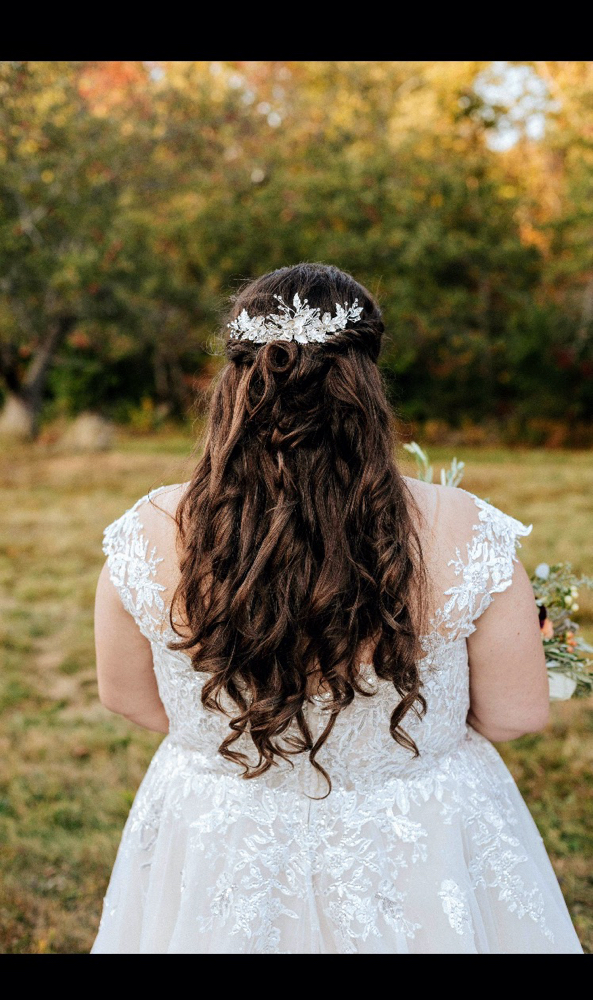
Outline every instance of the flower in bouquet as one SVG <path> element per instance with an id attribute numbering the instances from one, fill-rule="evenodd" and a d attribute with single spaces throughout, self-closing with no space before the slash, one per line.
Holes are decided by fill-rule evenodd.
<path id="1" fill-rule="evenodd" d="M 586 577 L 576 578 L 569 563 L 560 563 L 550 566 L 544 562 L 537 567 L 531 579 L 537 605 L 550 685 L 550 697 L 554 700 L 562 700 L 577 694 L 589 694 L 593 689 L 593 661 L 587 657 L 593 650 L 579 635 L 579 625 L 573 618 L 579 607 L 578 600 L 580 587 L 593 588 L 593 579 Z"/>

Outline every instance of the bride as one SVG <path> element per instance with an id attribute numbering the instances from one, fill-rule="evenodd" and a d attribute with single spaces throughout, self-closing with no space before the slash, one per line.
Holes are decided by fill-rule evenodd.
<path id="1" fill-rule="evenodd" d="M 403 478 L 395 465 L 391 419 L 377 363 L 384 329 L 378 304 L 363 286 L 333 266 L 304 264 L 280 269 L 247 284 L 235 299 L 227 326 L 227 362 L 214 386 L 205 449 L 190 482 L 153 491 L 105 530 L 107 560 L 96 591 L 96 637 L 99 690 L 102 704 L 146 728 L 166 734 L 140 787 L 126 824 L 105 901 L 93 953 L 578 953 L 582 951 L 540 836 L 512 778 L 492 744 L 544 728 L 548 715 L 548 687 L 537 612 L 529 579 L 514 551 L 530 528 L 466 491 Z"/>

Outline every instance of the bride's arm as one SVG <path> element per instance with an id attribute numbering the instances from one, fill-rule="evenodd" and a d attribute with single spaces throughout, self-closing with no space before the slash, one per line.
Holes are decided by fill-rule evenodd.
<path id="1" fill-rule="evenodd" d="M 476 622 L 477 629 L 467 640 L 470 669 L 470 708 L 467 722 L 484 736 L 495 742 L 515 739 L 524 734 L 539 731 L 546 726 L 549 716 L 549 688 L 538 614 L 530 581 L 524 566 L 518 560 L 514 567 L 512 583 L 504 592 L 495 594 L 492 603 Z"/>
<path id="2" fill-rule="evenodd" d="M 95 605 L 95 639 L 99 697 L 105 707 L 143 727 L 157 732 L 168 733 L 169 721 L 159 696 L 153 665 L 152 649 L 149 642 L 140 631 L 135 621 L 122 605 L 118 592 L 110 580 L 106 563 L 98 580 Z"/>

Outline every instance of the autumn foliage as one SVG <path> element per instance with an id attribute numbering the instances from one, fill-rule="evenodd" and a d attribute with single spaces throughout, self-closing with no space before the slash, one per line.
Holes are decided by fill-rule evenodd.
<path id="1" fill-rule="evenodd" d="M 592 62 L 535 62 L 501 67 L 481 62 L 53 62 L 0 62 L 0 383 L 5 402 L 33 432 L 40 419 L 91 408 L 121 420 L 147 405 L 178 416 L 188 414 L 216 368 L 210 347 L 225 300 L 240 280 L 300 259 L 331 262 L 353 273 L 380 296 L 389 333 L 381 365 L 402 418 L 429 428 L 436 440 L 444 426 L 495 429 L 511 440 L 558 444 L 589 442 L 593 412 L 593 133 L 590 116 Z M 509 85 L 509 72 L 524 83 L 524 93 Z"/>

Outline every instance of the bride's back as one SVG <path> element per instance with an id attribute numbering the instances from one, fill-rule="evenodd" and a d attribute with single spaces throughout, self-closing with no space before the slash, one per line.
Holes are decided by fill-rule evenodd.
<path id="1" fill-rule="evenodd" d="M 406 747 L 396 745 L 390 732 L 390 717 L 400 698 L 391 681 L 378 678 L 372 666 L 373 647 L 360 650 L 359 664 L 361 692 L 339 714 L 318 759 L 336 788 L 381 783 L 386 773 L 420 773 L 432 767 L 436 756 L 451 753 L 466 738 L 469 695 L 467 638 L 476 628 L 477 620 L 492 600 L 492 595 L 505 589 L 511 582 L 516 539 L 528 531 L 517 521 L 465 491 L 406 479 L 429 583 L 428 628 L 421 638 L 424 656 L 419 662 L 422 691 L 427 707 L 424 715 L 411 711 L 406 718 L 406 731 L 421 753 L 419 762 Z M 160 696 L 170 721 L 170 737 L 189 750 L 200 754 L 201 764 L 211 770 L 236 774 L 238 765 L 223 758 L 218 751 L 229 730 L 229 716 L 204 709 L 201 692 L 208 675 L 195 670 L 191 657 L 195 650 L 175 650 L 170 647 L 184 632 L 180 610 L 172 612 L 175 631 L 171 626 L 171 605 L 178 590 L 183 552 L 177 522 L 178 509 L 188 489 L 188 483 L 158 489 L 142 499 L 106 530 L 105 547 L 112 577 L 125 606 L 151 644 Z M 298 780 L 310 793 L 321 789 L 306 754 L 291 758 L 298 765 L 294 771 L 287 765 L 267 773 L 271 785 Z M 324 730 L 332 695 L 312 683 L 304 710 L 314 737 Z M 248 733 L 244 735 L 238 747 L 253 764 L 256 758 Z M 222 703 L 231 717 L 237 713 L 237 706 L 227 696 Z"/>

